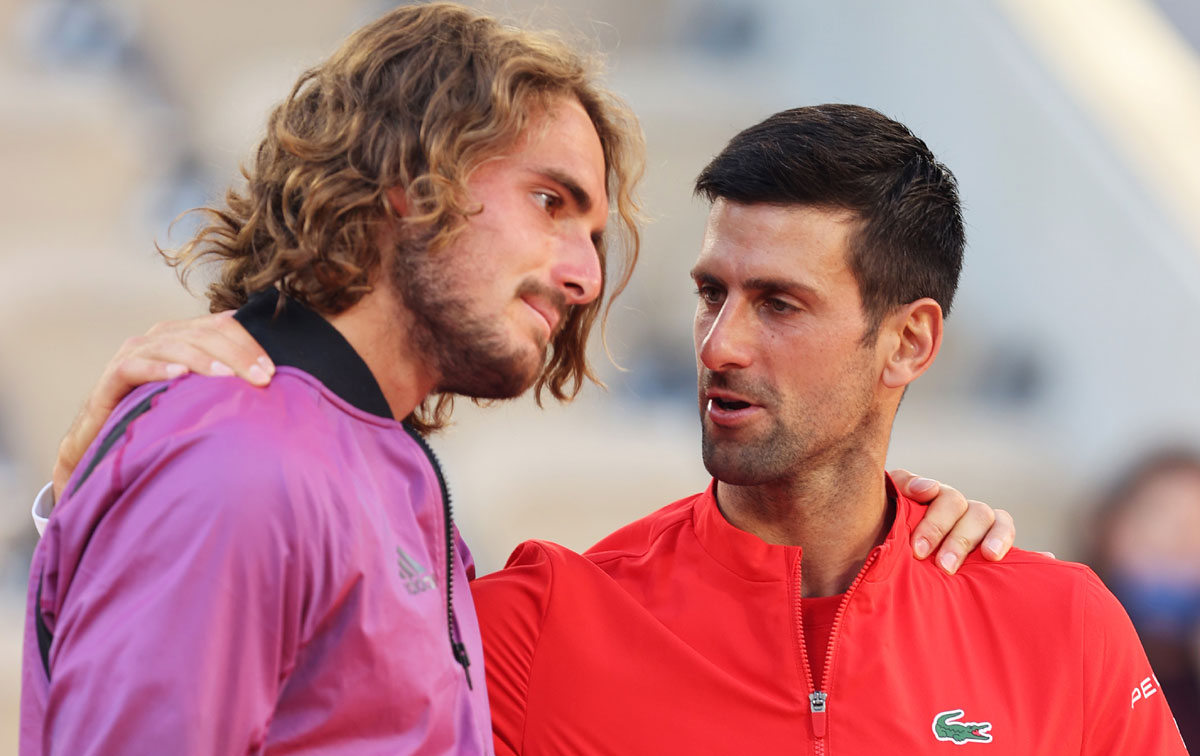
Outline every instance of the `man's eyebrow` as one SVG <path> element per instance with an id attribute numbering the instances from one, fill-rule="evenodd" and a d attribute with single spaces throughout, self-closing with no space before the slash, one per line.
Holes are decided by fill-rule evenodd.
<path id="1" fill-rule="evenodd" d="M 815 287 L 790 279 L 763 277 L 755 277 L 742 282 L 743 288 L 759 292 L 768 291 L 794 292 L 809 296 L 820 296 Z M 699 268 L 694 268 L 690 275 L 697 284 L 718 285 L 724 285 L 723 281 L 718 277 Z"/>
<path id="2" fill-rule="evenodd" d="M 560 170 L 553 168 L 543 168 L 536 171 L 558 183 L 565 188 L 582 213 L 589 212 L 593 204 L 593 200 L 590 194 L 572 177 Z"/>
<path id="3" fill-rule="evenodd" d="M 757 277 L 746 280 L 743 284 L 745 288 L 757 291 L 769 291 L 796 292 L 816 297 L 818 293 L 814 287 L 792 279 Z"/>

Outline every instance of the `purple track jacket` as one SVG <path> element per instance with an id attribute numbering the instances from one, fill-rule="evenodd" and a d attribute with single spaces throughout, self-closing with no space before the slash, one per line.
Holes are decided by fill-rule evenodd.
<path id="1" fill-rule="evenodd" d="M 280 367 L 269 388 L 255 388 L 236 378 L 187 377 L 139 388 L 122 403 L 78 467 L 33 556 L 23 656 L 20 745 L 22 754 L 491 754 L 492 748 L 477 619 L 467 586 L 470 557 L 451 521 L 448 496 L 436 461 L 420 436 L 394 418 L 368 368 L 341 335 L 317 314 L 286 298 L 277 317 L 275 290 L 255 296 L 237 315 Z"/>

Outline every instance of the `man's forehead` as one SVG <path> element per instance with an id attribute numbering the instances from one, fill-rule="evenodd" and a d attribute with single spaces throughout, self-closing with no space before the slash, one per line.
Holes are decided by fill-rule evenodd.
<path id="1" fill-rule="evenodd" d="M 557 180 L 568 179 L 572 186 L 565 187 L 575 195 L 576 188 L 586 192 L 591 201 L 607 207 L 607 168 L 603 146 L 595 124 L 579 100 L 573 97 L 562 96 L 551 99 L 545 106 L 539 106 L 531 115 L 524 131 L 517 141 L 514 154 L 525 159 L 527 166 Z"/>
<path id="2" fill-rule="evenodd" d="M 743 202 L 719 197 L 712 202 L 707 218 L 708 229 L 730 222 L 740 226 L 751 223 L 757 227 L 779 230 L 818 223 L 829 226 L 840 226 L 848 230 L 856 225 L 860 219 L 859 215 L 853 210 L 839 206 L 781 202 Z"/>
<path id="3" fill-rule="evenodd" d="M 822 208 L 809 205 L 758 203 L 738 203 L 718 198 L 710 210 L 700 254 L 693 269 L 693 278 L 699 274 L 745 278 L 768 278 L 791 277 L 803 271 L 810 273 L 833 273 L 847 266 L 849 241 L 858 220 L 854 213 L 840 208 Z"/>

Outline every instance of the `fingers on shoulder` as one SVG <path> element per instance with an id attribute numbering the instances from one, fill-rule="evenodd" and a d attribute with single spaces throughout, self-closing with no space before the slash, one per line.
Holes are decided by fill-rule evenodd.
<path id="1" fill-rule="evenodd" d="M 941 543 L 953 529 L 970 511 L 969 503 L 965 496 L 955 488 L 942 484 L 938 494 L 929 504 L 926 514 L 914 530 L 914 537 L 926 538 L 934 545 Z"/>
<path id="2" fill-rule="evenodd" d="M 146 334 L 127 339 L 110 365 L 109 371 L 128 387 L 152 380 L 160 380 L 177 376 L 185 372 L 216 376 L 236 375 L 256 385 L 265 385 L 274 373 L 274 365 L 261 347 L 237 320 L 232 317 L 232 310 L 184 320 L 165 321 L 152 326 Z"/>

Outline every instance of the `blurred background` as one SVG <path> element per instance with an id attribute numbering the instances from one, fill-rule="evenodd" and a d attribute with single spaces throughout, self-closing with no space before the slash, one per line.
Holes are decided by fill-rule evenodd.
<path id="1" fill-rule="evenodd" d="M 649 217 L 639 270 L 609 319 L 608 345 L 622 371 L 593 344 L 608 389 L 589 387 L 572 406 L 538 409 L 528 400 L 481 409 L 460 402 L 455 426 L 432 440 L 445 464 L 462 529 L 483 572 L 497 569 L 518 541 L 538 536 L 583 549 L 615 527 L 708 484 L 699 456 L 690 325 L 695 297 L 687 272 L 699 248 L 706 207 L 689 193 L 694 175 L 734 132 L 778 110 L 802 104 L 853 102 L 872 106 L 909 125 L 959 177 L 968 225 L 970 251 L 939 363 L 909 393 L 897 419 L 890 462 L 942 480 L 1016 515 L 1020 545 L 1094 563 L 1123 597 L 1147 638 L 1167 635 L 1155 670 L 1179 670 L 1183 692 L 1171 697 L 1181 725 L 1200 720 L 1194 681 L 1200 633 L 1200 472 L 1166 464 L 1169 481 L 1139 485 L 1159 459 L 1188 459 L 1200 435 L 1200 6 L 1192 0 L 845 0 L 835 3 L 812 0 L 511 0 L 482 6 L 521 25 L 555 29 L 608 58 L 609 82 L 641 115 L 650 158 L 642 197 Z M 57 443 L 106 361 L 124 340 L 160 320 L 203 312 L 153 250 L 187 238 L 187 221 L 167 230 L 177 213 L 220 197 L 261 135 L 269 108 L 347 33 L 395 4 L 374 0 L 275 0 L 169 3 L 146 0 L 0 0 L 0 556 L 0 752 L 15 751 L 21 627 L 33 529 L 27 510 L 48 475 Z"/>

